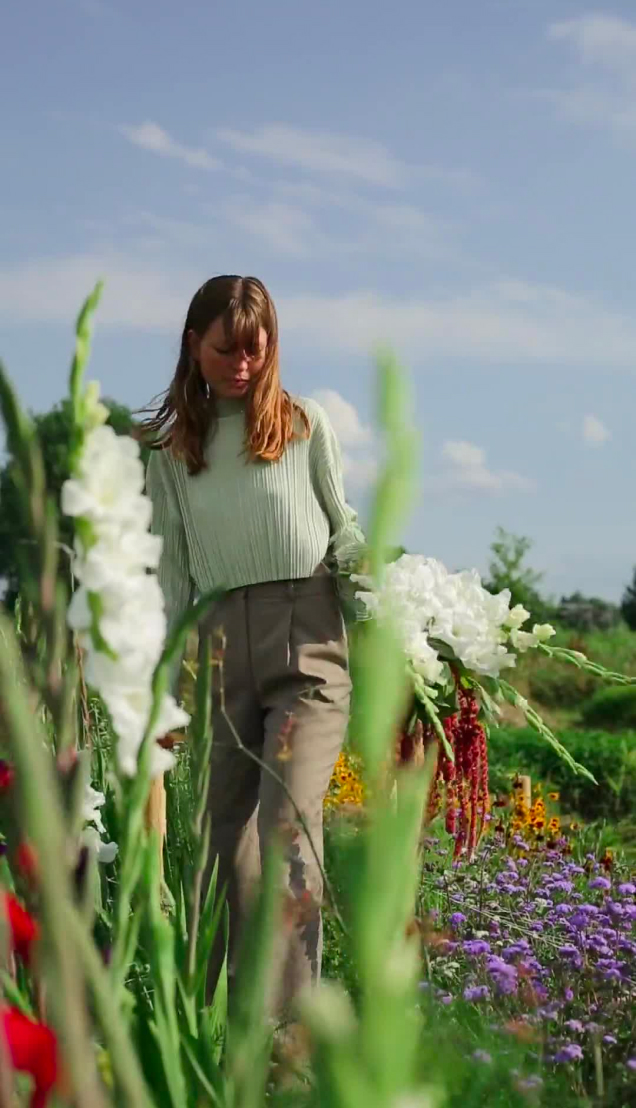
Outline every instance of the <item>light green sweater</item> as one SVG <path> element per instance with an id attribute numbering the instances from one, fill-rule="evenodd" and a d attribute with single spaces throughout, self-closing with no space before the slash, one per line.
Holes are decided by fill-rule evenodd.
<path id="1" fill-rule="evenodd" d="M 314 400 L 298 400 L 311 424 L 310 438 L 293 440 L 278 463 L 251 462 L 244 452 L 245 414 L 243 402 L 220 402 L 217 428 L 206 448 L 207 468 L 192 478 L 183 462 L 176 461 L 167 449 L 151 453 L 145 485 L 153 506 L 152 530 L 164 539 L 158 577 L 165 597 L 169 632 L 195 595 L 219 588 L 227 590 L 270 581 L 310 577 L 322 560 L 345 569 L 359 559 L 365 542 L 354 511 L 346 504 L 343 487 L 341 456 L 335 433 L 324 410 Z"/>

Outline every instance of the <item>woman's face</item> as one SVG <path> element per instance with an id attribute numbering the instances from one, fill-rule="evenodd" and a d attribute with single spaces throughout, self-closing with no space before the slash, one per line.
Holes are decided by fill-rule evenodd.
<path id="1" fill-rule="evenodd" d="M 264 328 L 260 327 L 257 350 L 248 351 L 241 349 L 240 343 L 228 340 L 222 318 L 218 318 L 210 326 L 201 338 L 193 331 L 189 332 L 190 353 L 199 365 L 202 376 L 217 397 L 227 399 L 240 398 L 246 394 L 253 379 L 262 369 L 266 359 L 268 337 Z"/>

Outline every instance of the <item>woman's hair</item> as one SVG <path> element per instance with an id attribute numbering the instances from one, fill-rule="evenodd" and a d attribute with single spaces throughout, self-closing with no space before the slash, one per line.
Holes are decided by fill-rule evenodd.
<path id="1" fill-rule="evenodd" d="M 222 317 L 227 338 L 252 355 L 258 351 L 260 328 L 268 334 L 264 365 L 251 384 L 247 400 L 246 425 L 246 451 L 251 460 L 278 461 L 293 438 L 309 435 L 309 421 L 303 409 L 293 401 L 280 383 L 278 325 L 274 303 L 265 286 L 257 278 L 226 275 L 211 278 L 197 291 L 189 307 L 182 335 L 180 352 L 173 380 L 167 390 L 141 412 L 153 414 L 139 425 L 137 435 L 155 449 L 169 447 L 173 454 L 184 461 L 190 474 L 195 475 L 206 467 L 204 448 L 217 417 L 215 399 L 190 352 L 189 331 L 202 338 L 215 320 Z"/>

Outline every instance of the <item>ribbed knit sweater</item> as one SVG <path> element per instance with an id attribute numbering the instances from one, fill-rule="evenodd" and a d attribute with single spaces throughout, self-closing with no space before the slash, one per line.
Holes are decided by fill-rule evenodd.
<path id="1" fill-rule="evenodd" d="M 153 451 L 147 469 L 146 488 L 153 505 L 152 530 L 164 538 L 158 576 L 165 598 L 170 631 L 195 595 L 217 588 L 230 589 L 271 581 L 310 577 L 323 560 L 344 568 L 359 558 L 365 542 L 355 512 L 345 503 L 340 448 L 326 412 L 313 400 L 297 399 L 310 420 L 310 437 L 291 441 L 280 461 L 272 463 L 249 460 L 245 450 L 245 407 L 239 400 L 218 403 L 218 419 L 205 451 L 207 467 L 195 476 L 190 476 L 184 463 L 174 458 L 168 449 Z"/>

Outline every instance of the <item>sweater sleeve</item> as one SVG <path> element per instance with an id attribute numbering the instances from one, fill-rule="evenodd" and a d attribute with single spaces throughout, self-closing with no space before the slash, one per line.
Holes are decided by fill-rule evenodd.
<path id="1" fill-rule="evenodd" d="M 152 516 L 151 531 L 163 539 L 162 551 L 158 568 L 158 580 L 164 595 L 166 610 L 168 635 L 172 632 L 193 598 L 194 586 L 190 572 L 188 551 L 184 524 L 173 478 L 169 468 L 169 461 L 162 450 L 153 450 L 149 459 L 146 476 L 146 491 L 152 503 Z M 180 656 L 175 660 L 170 682 L 172 690 L 176 695 L 182 660 Z"/>
<path id="2" fill-rule="evenodd" d="M 329 552 L 339 571 L 343 573 L 352 572 L 364 556 L 365 538 L 359 526 L 356 512 L 347 504 L 344 490 L 342 457 L 338 441 L 329 418 L 324 410 L 314 402 L 309 411 L 312 427 L 310 450 L 313 476 L 317 495 L 330 523 L 331 537 Z"/>

